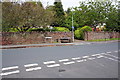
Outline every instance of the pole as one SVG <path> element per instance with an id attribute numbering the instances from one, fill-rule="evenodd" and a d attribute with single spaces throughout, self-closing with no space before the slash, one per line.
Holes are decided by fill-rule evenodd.
<path id="1" fill-rule="evenodd" d="M 72 13 L 72 40 L 74 43 L 74 31 L 73 20 L 73 11 Z"/>

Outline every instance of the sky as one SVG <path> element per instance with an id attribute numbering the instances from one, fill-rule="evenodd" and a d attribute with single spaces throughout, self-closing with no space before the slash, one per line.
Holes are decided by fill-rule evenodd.
<path id="1" fill-rule="evenodd" d="M 76 6 L 79 6 L 79 3 L 80 1 L 91 1 L 91 0 L 61 0 L 62 1 L 63 8 L 64 10 L 67 10 L 67 8 L 70 8 L 70 7 L 76 7 Z M 40 0 L 45 8 L 47 6 L 47 3 L 48 5 L 53 5 L 53 4 L 55 0 Z M 120 0 L 110 0 L 114 2 L 114 1 L 120 1 Z M 98 1 L 102 1 L 102 0 L 98 0 Z M 104 0 L 103 0 L 104 1 Z"/>
<path id="2" fill-rule="evenodd" d="M 62 1 L 63 9 L 66 10 L 68 9 L 66 8 L 72 7 L 79 6 L 79 2 L 82 0 L 60 0 Z M 55 0 L 40 0 L 45 8 L 46 5 L 47 7 L 47 3 L 48 1 L 48 5 L 53 5 L 53 4 Z"/>

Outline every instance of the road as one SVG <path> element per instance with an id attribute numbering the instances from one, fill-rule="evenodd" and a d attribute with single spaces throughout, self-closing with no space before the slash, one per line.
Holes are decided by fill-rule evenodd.
<path id="1" fill-rule="evenodd" d="M 77 44 L 73 46 L 67 46 L 49 47 L 31 48 L 8 49 L 4 49 L 2 52 L 2 72 L 0 75 L 4 78 L 118 78 L 118 64 L 120 61 L 118 54 L 120 50 L 119 48 L 118 50 L 118 44 L 120 44 L 120 42 L 111 42 L 107 43 L 103 42 L 104 43 L 96 43 L 84 44 L 86 43 L 81 44 Z"/>

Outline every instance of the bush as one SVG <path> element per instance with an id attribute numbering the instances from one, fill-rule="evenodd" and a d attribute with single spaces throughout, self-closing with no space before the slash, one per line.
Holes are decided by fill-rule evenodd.
<path id="1" fill-rule="evenodd" d="M 88 26 L 85 26 L 81 28 L 77 28 L 77 30 L 75 30 L 75 38 L 78 39 L 84 40 L 84 33 L 88 31 L 92 31 L 92 28 Z"/>
<path id="2" fill-rule="evenodd" d="M 54 31 L 66 32 L 69 32 L 70 30 L 68 28 L 62 27 L 54 27 Z"/>
<path id="3" fill-rule="evenodd" d="M 9 32 L 20 32 L 15 28 L 10 28 Z"/>
<path id="4" fill-rule="evenodd" d="M 77 28 L 77 30 L 75 30 L 75 31 L 74 35 L 75 33 L 75 38 L 78 39 L 80 38 L 80 29 L 82 28 Z"/>
<path id="5" fill-rule="evenodd" d="M 29 32 L 34 31 L 40 31 L 38 32 L 43 31 L 41 32 L 49 31 L 53 31 L 48 28 L 31 28 L 27 31 Z"/>

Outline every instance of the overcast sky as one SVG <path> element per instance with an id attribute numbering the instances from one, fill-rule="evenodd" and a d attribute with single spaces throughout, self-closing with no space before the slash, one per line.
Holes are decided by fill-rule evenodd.
<path id="1" fill-rule="evenodd" d="M 79 3 L 80 1 L 90 1 L 90 0 L 61 0 L 62 1 L 62 5 L 63 5 L 64 10 L 67 10 L 67 8 L 69 8 L 69 7 L 76 7 L 76 6 L 79 6 Z M 48 3 L 48 5 L 53 5 L 53 4 L 55 0 L 40 0 L 45 8 L 47 6 L 47 3 Z M 120 0 L 111 0 L 113 3 L 114 1 L 120 1 Z M 102 1 L 102 0 L 99 0 Z M 103 0 L 104 1 L 104 0 Z"/>
<path id="2" fill-rule="evenodd" d="M 67 10 L 68 7 L 72 7 L 79 6 L 79 2 L 83 0 L 61 0 L 62 2 L 62 3 L 64 10 Z M 55 0 L 40 0 L 45 8 L 46 5 L 47 7 L 47 1 L 49 5 L 53 5 L 53 4 Z"/>

